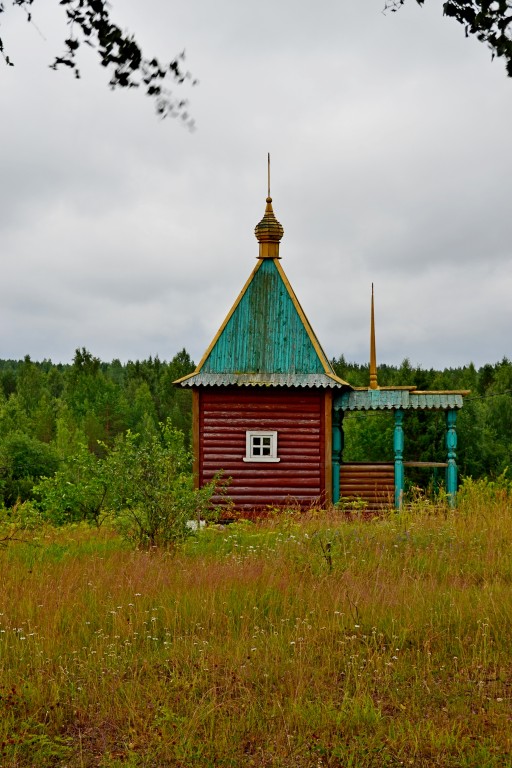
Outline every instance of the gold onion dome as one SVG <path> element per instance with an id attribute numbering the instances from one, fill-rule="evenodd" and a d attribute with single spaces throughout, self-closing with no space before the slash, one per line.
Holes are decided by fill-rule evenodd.
<path id="1" fill-rule="evenodd" d="M 281 224 L 275 217 L 272 206 L 272 199 L 269 195 L 266 199 L 266 206 L 264 215 L 261 221 L 255 226 L 255 235 L 260 245 L 259 250 L 259 258 L 279 258 L 279 243 L 284 234 L 284 230 Z"/>

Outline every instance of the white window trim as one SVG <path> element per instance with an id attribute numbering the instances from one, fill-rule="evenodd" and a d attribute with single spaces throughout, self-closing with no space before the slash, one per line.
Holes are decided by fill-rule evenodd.
<path id="1" fill-rule="evenodd" d="M 280 462 L 280 458 L 277 455 L 277 431 L 269 431 L 251 430 L 246 432 L 246 455 L 243 459 L 244 462 L 257 463 L 275 463 Z M 253 443 L 251 439 L 255 437 L 270 437 L 270 455 L 266 456 L 253 456 L 252 453 Z"/>

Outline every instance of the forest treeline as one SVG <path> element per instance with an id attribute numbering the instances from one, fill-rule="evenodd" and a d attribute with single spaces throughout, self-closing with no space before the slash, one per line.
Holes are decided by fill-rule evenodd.
<path id="1" fill-rule="evenodd" d="M 168 363 L 155 358 L 123 364 L 118 360 L 107 363 L 101 361 L 84 348 L 77 350 L 71 364 L 55 364 L 50 361 L 34 362 L 27 355 L 23 361 L 0 361 L 0 505 L 11 506 L 18 500 L 32 499 L 32 488 L 41 478 L 53 476 L 59 469 L 71 465 L 77 456 L 83 456 L 84 447 L 95 458 L 101 461 L 119 438 L 129 432 L 143 436 L 147 440 L 164 435 L 162 425 L 171 424 L 185 435 L 185 446 L 189 445 L 191 430 L 191 392 L 173 386 L 173 381 L 191 372 L 195 367 L 185 349 L 178 353 Z"/>
<path id="2" fill-rule="evenodd" d="M 184 434 L 184 447 L 189 447 L 191 438 L 191 392 L 173 386 L 173 381 L 193 371 L 195 366 L 185 348 L 167 362 L 155 358 L 123 364 L 118 360 L 104 363 L 83 348 L 77 350 L 71 364 L 55 364 L 48 360 L 36 362 L 27 357 L 20 361 L 0 360 L 0 506 L 8 507 L 34 497 L 34 490 L 42 480 L 62 473 L 86 453 L 91 461 L 100 462 L 128 434 L 139 435 L 142 442 L 164 440 L 165 429 L 173 428 Z M 512 464 L 512 363 L 506 359 L 477 369 L 473 365 L 441 371 L 413 367 L 407 359 L 399 366 L 380 365 L 379 385 L 414 385 L 419 389 L 471 389 L 458 418 L 458 463 L 461 475 L 474 477 L 497 476 Z M 355 461 L 381 461 L 393 459 L 393 419 L 391 414 L 357 412 L 344 419 L 345 444 L 344 459 Z M 405 459 L 413 461 L 444 461 L 444 414 L 440 412 L 407 412 L 405 420 Z M 348 363 L 343 356 L 332 361 L 337 374 L 355 386 L 367 386 L 369 379 L 368 366 Z M 416 482 L 428 485 L 429 477 L 416 477 Z"/>

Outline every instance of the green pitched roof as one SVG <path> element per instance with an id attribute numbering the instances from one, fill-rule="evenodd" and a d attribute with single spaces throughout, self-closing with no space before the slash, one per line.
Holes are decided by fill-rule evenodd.
<path id="1" fill-rule="evenodd" d="M 335 375 L 299 303 L 277 258 L 260 259 L 227 317 L 194 373 L 182 380 L 183 384 L 192 386 L 222 383 L 263 385 L 309 386 L 350 387 Z"/>

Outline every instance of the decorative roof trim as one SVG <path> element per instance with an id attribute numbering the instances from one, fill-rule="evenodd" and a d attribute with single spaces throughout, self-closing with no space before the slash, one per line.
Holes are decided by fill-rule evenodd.
<path id="1" fill-rule="evenodd" d="M 411 392 L 416 390 L 416 386 L 414 385 L 385 386 L 380 386 L 380 385 L 376 388 L 380 391 L 398 391 L 402 390 Z M 354 386 L 353 389 L 357 391 L 368 391 L 369 387 L 367 386 Z"/>
<path id="2" fill-rule="evenodd" d="M 342 393 L 335 398 L 334 409 L 347 411 L 376 410 L 420 409 L 435 410 L 460 409 L 463 405 L 463 398 L 468 390 L 450 391 L 411 391 L 397 388 L 384 390 L 359 390 Z"/>
<path id="3" fill-rule="evenodd" d="M 200 372 L 187 376 L 177 382 L 185 387 L 220 386 L 269 387 L 321 388 L 326 389 L 342 389 L 344 385 L 339 382 L 336 378 L 323 373 L 305 374 L 231 373 L 214 373 Z"/>
<path id="4" fill-rule="evenodd" d="M 466 396 L 470 394 L 471 390 L 415 390 L 414 393 L 416 395 L 459 395 Z"/>

